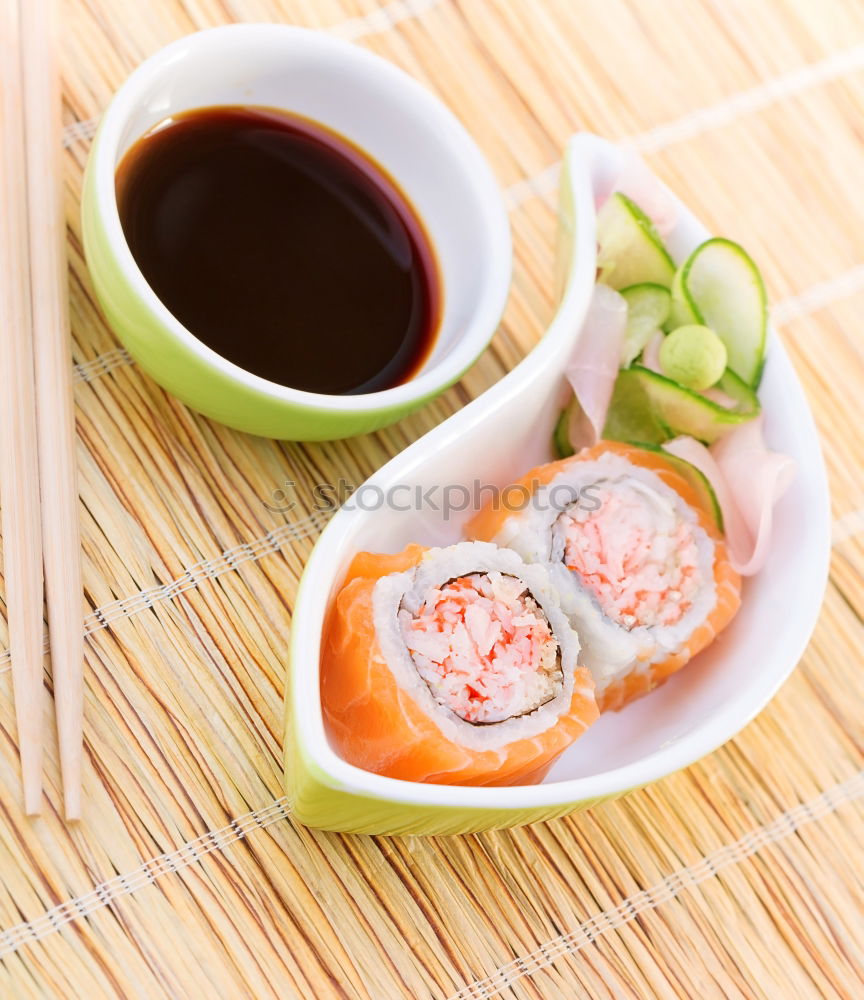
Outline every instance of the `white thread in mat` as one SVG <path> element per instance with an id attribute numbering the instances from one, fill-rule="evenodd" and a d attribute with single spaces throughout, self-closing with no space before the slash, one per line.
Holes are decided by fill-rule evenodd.
<path id="1" fill-rule="evenodd" d="M 372 34 L 382 33 L 403 22 L 417 17 L 438 5 L 443 0 L 394 0 L 394 1 L 368 13 L 348 20 L 325 30 L 339 37 L 354 41 Z"/>
<path id="2" fill-rule="evenodd" d="M 440 4 L 443 0 L 396 0 L 365 15 L 354 17 L 323 30 L 338 37 L 352 41 L 356 41 L 371 34 L 382 33 L 404 21 L 417 17 Z M 98 126 L 98 117 L 70 123 L 63 129 L 63 145 L 67 148 L 80 141 L 88 140 L 93 137 Z"/>
<path id="3" fill-rule="evenodd" d="M 73 122 L 63 128 L 62 139 L 63 146 L 67 148 L 78 142 L 91 139 L 94 135 L 98 126 L 99 118 L 92 118 Z"/>
<path id="4" fill-rule="evenodd" d="M 832 545 L 837 546 L 864 531 L 864 508 L 848 512 L 834 520 L 832 528 Z"/>
<path id="5" fill-rule="evenodd" d="M 130 872 L 116 876 L 94 887 L 90 892 L 52 907 L 35 920 L 17 925 L 0 934 L 0 958 L 15 951 L 24 944 L 40 940 L 68 923 L 109 905 L 113 900 L 150 884 L 163 875 L 179 871 L 213 852 L 244 838 L 255 830 L 264 828 L 291 815 L 287 797 L 283 797 L 266 808 L 245 814 L 219 830 L 210 831 L 174 850 L 151 859 Z"/>
<path id="6" fill-rule="evenodd" d="M 553 938 L 531 953 L 521 956 L 502 966 L 491 974 L 466 986 L 447 1000 L 486 1000 L 499 994 L 521 978 L 532 975 L 563 957 L 574 954 L 601 936 L 630 922 L 642 912 L 656 907 L 714 876 L 722 869 L 741 862 L 765 846 L 786 838 L 805 825 L 818 820 L 834 811 L 838 805 L 858 799 L 864 794 L 864 770 L 847 781 L 834 786 L 813 799 L 783 813 L 772 822 L 713 852 L 695 864 L 672 873 L 654 886 L 625 899 L 617 906 L 596 915 L 571 932 Z"/>
<path id="7" fill-rule="evenodd" d="M 165 584 L 160 584 L 97 608 L 84 619 L 84 634 L 87 636 L 104 628 L 118 619 L 129 617 L 199 586 L 202 582 L 219 576 L 247 562 L 254 562 L 277 551 L 289 540 L 296 540 L 308 537 L 318 531 L 330 516 L 330 511 L 318 511 L 300 520 L 282 525 L 262 537 L 227 550 L 213 560 L 206 560 L 193 565 L 180 576 Z M 0 651 L 0 673 L 10 670 L 10 650 Z M 47 636 L 43 644 L 43 652 L 48 653 L 49 646 Z"/>
<path id="8" fill-rule="evenodd" d="M 772 309 L 772 319 L 775 324 L 781 325 L 803 316 L 811 314 L 839 300 L 850 297 L 864 290 L 864 264 L 861 264 L 819 283 L 813 285 L 803 291 L 780 302 Z"/>
<path id="9" fill-rule="evenodd" d="M 99 355 L 90 361 L 73 365 L 73 376 L 76 381 L 91 382 L 113 370 L 118 367 L 132 363 L 132 359 L 128 352 L 125 348 L 118 348 Z"/>
<path id="10" fill-rule="evenodd" d="M 670 146 L 732 123 L 739 119 L 817 86 L 864 68 L 864 44 L 832 54 L 824 59 L 770 79 L 749 89 L 735 93 L 713 104 L 693 111 L 679 118 L 638 134 L 617 140 L 621 144 L 642 153 L 656 153 Z M 506 191 L 506 201 L 511 210 L 533 197 L 547 198 L 555 190 L 560 172 L 560 161 L 549 166 L 533 176 L 516 182 Z"/>
<path id="11" fill-rule="evenodd" d="M 814 822 L 835 810 L 840 804 L 857 799 L 864 793 L 864 774 L 864 770 L 845 782 L 837 784 L 810 801 L 792 808 L 767 825 L 708 855 L 696 864 L 672 873 L 660 883 L 630 897 L 614 908 L 597 914 L 574 931 L 551 940 L 531 953 L 513 960 L 483 979 L 469 984 L 448 1000 L 485 1000 L 496 995 L 519 978 L 533 974 L 563 956 L 575 952 L 601 935 L 630 921 L 642 911 L 653 908 L 707 879 L 722 869 L 745 859 L 764 846 L 781 840 L 808 823 Z M 132 871 L 99 884 L 82 896 L 58 904 L 32 920 L 14 926 L 0 934 L 0 959 L 27 944 L 41 940 L 71 921 L 84 917 L 120 898 L 150 884 L 163 875 L 180 871 L 209 854 L 289 816 L 290 806 L 286 796 L 265 808 L 245 814 L 219 830 L 208 832 L 174 850 L 151 859 Z"/>

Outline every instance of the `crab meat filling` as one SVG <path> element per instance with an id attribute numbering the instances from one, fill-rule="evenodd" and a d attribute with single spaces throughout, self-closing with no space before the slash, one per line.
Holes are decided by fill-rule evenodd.
<path id="1" fill-rule="evenodd" d="M 696 537 L 697 524 L 683 518 L 673 501 L 639 481 L 624 478 L 604 482 L 602 498 L 593 510 L 577 502 L 559 516 L 556 529 L 563 534 L 563 561 L 595 596 L 604 614 L 624 627 L 673 625 L 678 622 L 692 605 L 702 584 Z"/>
<path id="2" fill-rule="evenodd" d="M 419 674 L 438 703 L 471 724 L 489 724 L 528 714 L 558 695 L 564 686 L 558 646 L 544 613 L 524 584 L 514 577 L 497 572 L 477 573 L 456 578 L 428 591 L 415 615 L 402 606 L 399 613 L 402 635 Z"/>

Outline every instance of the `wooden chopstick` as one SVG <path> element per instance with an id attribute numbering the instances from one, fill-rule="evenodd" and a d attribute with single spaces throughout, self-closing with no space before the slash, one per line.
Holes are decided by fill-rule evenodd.
<path id="1" fill-rule="evenodd" d="M 61 124 L 61 96 L 57 46 L 58 16 L 53 0 L 19 0 L 20 15 L 30 246 L 30 265 L 39 467 L 42 503 L 42 538 L 55 708 L 66 820 L 80 819 L 83 703 L 83 612 L 76 462 L 76 441 L 68 305 L 68 291 Z"/>
<path id="2" fill-rule="evenodd" d="M 16 715 L 26 814 L 37 815 L 41 805 L 43 670 L 43 584 L 36 412 L 28 255 L 26 160 L 22 106 L 21 52 L 17 0 L 0 0 L 0 113 L 0 319 L 0 488 L 2 492 L 2 528 L 7 611 Z"/>

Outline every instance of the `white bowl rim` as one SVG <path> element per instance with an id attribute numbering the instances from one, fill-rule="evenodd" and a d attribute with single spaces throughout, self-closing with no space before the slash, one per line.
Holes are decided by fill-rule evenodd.
<path id="1" fill-rule="evenodd" d="M 102 117 L 93 146 L 93 163 L 97 207 L 112 253 L 135 292 L 177 340 L 224 376 L 270 398 L 313 410 L 357 414 L 407 406 L 437 394 L 458 379 L 482 353 L 504 311 L 512 274 L 512 244 L 508 214 L 497 180 L 477 144 L 451 110 L 438 97 L 393 63 L 344 39 L 318 30 L 274 23 L 244 23 L 207 28 L 171 42 L 141 63 L 118 89 Z M 218 354 L 178 321 L 151 289 L 133 257 L 123 233 L 116 202 L 114 178 L 122 131 L 150 82 L 183 57 L 193 47 L 217 46 L 223 44 L 318 46 L 322 49 L 338 48 L 342 60 L 352 60 L 366 72 L 386 77 L 392 85 L 388 92 L 415 106 L 415 113 L 432 122 L 458 155 L 483 218 L 485 272 L 472 316 L 459 333 L 458 343 L 437 363 L 401 385 L 355 396 L 309 392 L 276 383 L 249 372 Z M 448 308 L 445 288 L 444 311 Z"/>
<path id="2" fill-rule="evenodd" d="M 289 697 L 308 705 L 314 696 L 318 712 L 292 712 L 292 723 L 298 727 L 297 743 L 308 749 L 318 779 L 343 792 L 409 805 L 513 812 L 600 800 L 649 784 L 696 762 L 732 738 L 764 708 L 794 669 L 807 644 L 821 608 L 821 600 L 812 602 L 809 612 L 786 622 L 776 635 L 777 661 L 786 666 L 772 672 L 754 671 L 754 683 L 726 702 L 711 716 L 709 722 L 681 736 L 675 742 L 626 765 L 588 776 L 532 785 L 502 786 L 466 786 L 430 784 L 386 777 L 349 764 L 332 749 L 324 731 L 319 692 L 318 646 L 314 651 L 315 669 L 305 668 L 290 678 Z M 827 582 L 830 553 L 830 507 L 824 463 L 813 417 L 786 351 L 773 329 L 769 329 L 770 363 L 784 368 L 783 379 L 796 397 L 801 418 L 798 432 L 807 451 L 819 460 L 808 472 L 822 508 L 813 515 L 824 515 L 818 547 L 821 564 L 812 566 L 811 583 L 822 592 Z M 363 512 L 339 510 L 323 531 L 309 559 L 296 597 L 293 621 L 302 623 L 305 605 L 328 593 L 333 580 L 319 576 L 329 567 L 328 551 L 337 550 L 350 531 L 351 519 Z M 590 288 L 595 280 L 592 253 L 584 254 L 588 240 L 593 248 L 594 224 L 578 233 L 567 296 L 544 337 L 518 366 L 524 376 L 546 360 L 543 346 L 559 323 L 571 323 L 581 303 L 576 303 L 586 278 L 578 279 L 578 269 L 590 270 Z M 579 133 L 570 140 L 570 148 L 585 159 L 614 144 L 590 133 Z M 414 460 L 414 443 L 377 471 L 368 482 L 397 478 L 403 465 Z M 308 657 L 305 628 L 292 629 L 292 669 Z M 577 206 L 585 207 L 593 193 L 584 189 L 590 180 L 587 168 L 573 178 L 573 194 Z M 434 447 L 446 436 L 450 425 L 461 420 L 463 409 L 420 439 Z M 509 381 L 509 374 L 484 394 L 487 398 Z"/>

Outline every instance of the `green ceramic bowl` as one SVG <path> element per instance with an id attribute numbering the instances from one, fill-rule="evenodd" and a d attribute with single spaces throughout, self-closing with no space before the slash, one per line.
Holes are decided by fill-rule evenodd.
<path id="1" fill-rule="evenodd" d="M 479 149 L 449 109 L 397 67 L 360 48 L 325 34 L 282 25 L 246 24 L 211 29 L 178 40 L 147 60 L 121 87 L 101 121 L 87 167 L 82 205 L 85 252 L 95 289 L 110 324 L 134 358 L 161 385 L 195 409 L 230 426 L 263 436 L 307 440 L 344 437 L 381 427 L 410 412 L 457 380 L 485 348 L 503 312 L 511 276 L 511 247 L 507 214 L 494 178 Z M 267 106 L 288 110 L 320 122 L 363 149 L 394 178 L 423 219 L 438 258 L 443 286 L 442 316 L 435 347 L 424 368 L 407 383 L 382 391 L 352 397 L 317 394 L 288 388 L 249 373 L 218 355 L 176 320 L 151 290 L 135 263 L 122 232 L 115 196 L 115 169 L 127 149 L 151 127 L 176 112 L 217 105 Z"/>

